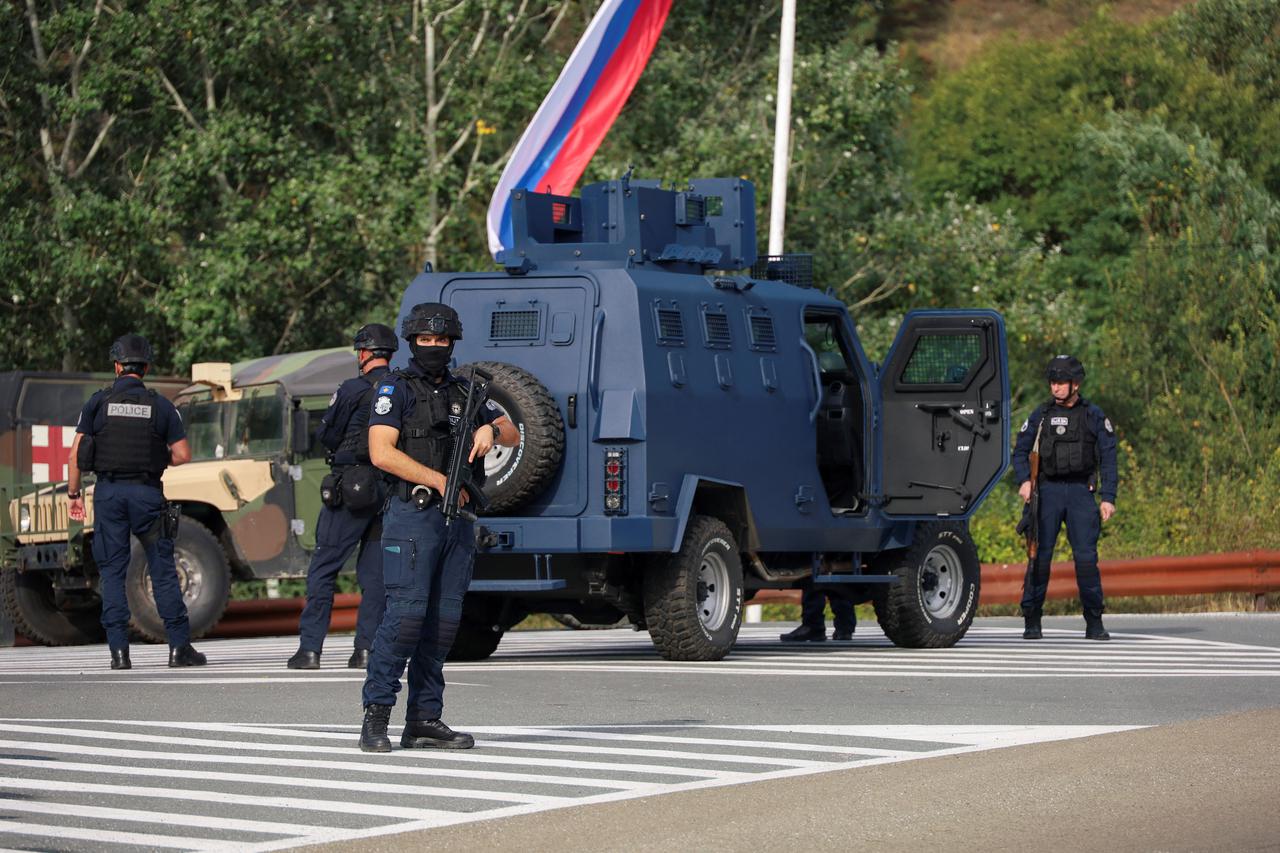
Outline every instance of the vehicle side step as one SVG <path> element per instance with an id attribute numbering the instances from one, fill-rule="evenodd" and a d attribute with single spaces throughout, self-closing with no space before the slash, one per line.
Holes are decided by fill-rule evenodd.
<path id="1" fill-rule="evenodd" d="M 567 581 L 562 579 L 518 580 L 472 580 L 467 591 L 476 592 L 534 592 L 558 590 L 567 587 Z"/>
<path id="2" fill-rule="evenodd" d="M 827 575 L 815 575 L 811 578 L 814 584 L 847 584 L 870 583 L 890 584 L 899 582 L 900 578 L 894 575 L 877 574 L 873 575 L 857 574 L 829 574 Z"/>

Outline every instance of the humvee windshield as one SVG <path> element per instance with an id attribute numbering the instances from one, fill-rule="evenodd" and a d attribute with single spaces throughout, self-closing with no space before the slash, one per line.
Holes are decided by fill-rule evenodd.
<path id="1" fill-rule="evenodd" d="M 285 430 L 286 424 L 284 396 L 276 389 L 269 386 L 244 389 L 244 396 L 238 401 L 215 401 L 204 395 L 195 395 L 184 400 L 179 406 L 192 452 L 192 461 L 270 455 L 283 452 L 286 445 Z"/>

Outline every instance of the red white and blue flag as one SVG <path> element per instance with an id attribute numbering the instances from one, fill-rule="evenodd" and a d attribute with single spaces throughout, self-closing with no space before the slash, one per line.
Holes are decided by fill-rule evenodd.
<path id="1" fill-rule="evenodd" d="M 495 256 L 512 242 L 510 195 L 513 189 L 525 189 L 569 195 L 634 88 L 655 46 L 673 0 L 605 0 L 599 9 L 517 145 L 500 178 L 489 207 L 487 221 L 490 250 Z"/>

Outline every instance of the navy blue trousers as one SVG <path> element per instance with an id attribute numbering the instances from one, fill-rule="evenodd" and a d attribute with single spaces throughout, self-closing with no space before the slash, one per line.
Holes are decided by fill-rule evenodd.
<path id="1" fill-rule="evenodd" d="M 398 497 L 393 497 L 383 517 L 382 559 L 388 606 L 374 639 L 362 696 L 364 704 L 394 705 L 404 670 L 408 666 L 407 722 L 438 719 L 442 714 L 444 685 L 443 666 L 458 629 L 464 596 L 472 578 L 475 546 L 473 524 L 460 518 L 447 527 L 437 504 L 422 511 Z"/>
<path id="2" fill-rule="evenodd" d="M 300 648 L 320 653 L 330 625 L 336 577 L 355 549 L 359 547 L 356 570 L 362 596 L 358 611 L 354 646 L 357 650 L 370 648 L 384 611 L 386 598 L 381 565 L 381 515 L 373 511 L 356 515 L 342 507 L 335 509 L 322 507 L 317 523 L 316 548 L 309 567 L 307 579 L 306 603 L 299 622 Z"/>
<path id="3" fill-rule="evenodd" d="M 802 611 L 802 624 L 813 629 L 825 630 L 825 606 L 829 597 L 833 616 L 833 626 L 836 631 L 852 633 L 856 627 L 856 619 L 854 605 L 848 599 L 816 589 L 809 585 L 803 589 L 801 605 Z"/>
<path id="4" fill-rule="evenodd" d="M 92 553 L 99 570 L 102 605 L 101 621 L 111 650 L 121 650 L 129 647 L 128 623 L 130 615 L 125 586 L 131 551 L 130 534 L 138 536 L 144 546 L 155 603 L 164 623 L 169 646 L 177 648 L 190 642 L 190 633 L 187 612 L 175 566 L 173 538 L 148 539 L 143 536 L 159 523 L 164 505 L 162 489 L 138 483 L 116 482 L 102 479 L 96 484 L 93 498 L 94 520 Z"/>
<path id="5" fill-rule="evenodd" d="M 1069 542 L 1073 553 L 1077 584 L 1084 611 L 1101 613 L 1105 604 L 1098 565 L 1097 544 L 1101 529 L 1101 518 L 1094 494 L 1085 482 L 1041 481 L 1038 523 L 1039 544 L 1036 561 L 1029 566 L 1024 582 L 1024 593 L 1021 605 L 1024 615 L 1038 615 L 1043 605 L 1049 581 L 1050 567 L 1060 529 L 1065 522 Z"/>

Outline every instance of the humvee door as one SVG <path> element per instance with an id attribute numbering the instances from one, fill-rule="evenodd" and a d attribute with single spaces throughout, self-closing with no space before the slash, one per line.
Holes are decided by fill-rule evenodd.
<path id="1" fill-rule="evenodd" d="M 882 409 L 882 485 L 884 514 L 901 519 L 944 517 L 963 519 L 971 514 L 1005 470 L 1009 455 L 1009 390 L 1004 322 L 997 312 L 985 310 L 914 311 L 907 315 L 881 371 Z"/>

